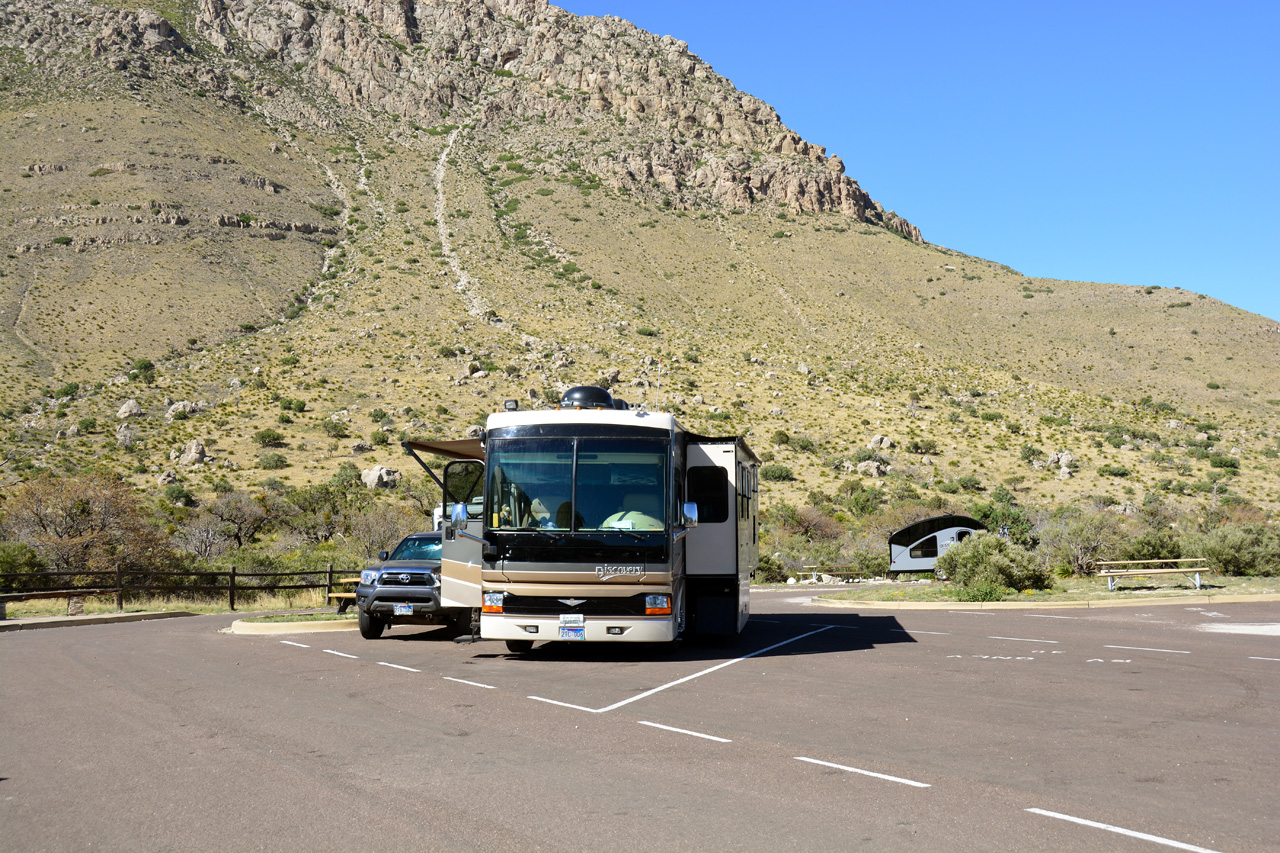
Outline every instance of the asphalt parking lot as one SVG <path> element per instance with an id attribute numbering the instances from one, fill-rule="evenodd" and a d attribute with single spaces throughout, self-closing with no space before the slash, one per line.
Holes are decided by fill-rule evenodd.
<path id="1" fill-rule="evenodd" d="M 541 645 L 515 656 L 498 643 L 454 644 L 435 630 L 396 629 L 375 642 L 351 632 L 249 637 L 219 633 L 234 617 L 217 616 L 0 635 L 0 698 L 6 735 L 0 744 L 0 849 L 424 849 L 488 849 L 1279 850 L 1277 710 L 1280 705 L 1280 603 L 1255 603 L 1064 611 L 860 611 L 815 607 L 798 591 L 754 593 L 752 622 L 736 644 L 687 644 L 677 650 L 630 646 Z"/>

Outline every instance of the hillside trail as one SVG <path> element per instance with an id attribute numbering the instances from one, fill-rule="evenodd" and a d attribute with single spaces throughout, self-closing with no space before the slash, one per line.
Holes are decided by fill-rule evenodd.
<path id="1" fill-rule="evenodd" d="M 450 134 L 448 140 L 437 161 L 434 176 L 435 198 L 435 217 L 437 225 L 437 236 L 450 271 L 455 281 L 454 288 L 464 301 L 468 315 L 479 318 L 487 317 L 491 312 L 489 303 L 479 291 L 478 284 L 463 266 L 453 247 L 446 216 L 446 202 L 444 188 L 444 181 L 448 159 L 459 132 L 456 128 Z"/>

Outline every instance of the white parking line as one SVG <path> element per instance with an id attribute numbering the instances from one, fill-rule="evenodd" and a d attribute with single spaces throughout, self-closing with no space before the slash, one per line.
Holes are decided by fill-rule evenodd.
<path id="1" fill-rule="evenodd" d="M 1172 650 L 1152 648 L 1136 647 L 1130 647 L 1114 645 L 1105 645 L 1104 648 L 1120 649 L 1125 650 L 1135 650 L 1170 653 L 1185 654 L 1190 654 L 1190 651 L 1180 650 Z"/>
<path id="2" fill-rule="evenodd" d="M 472 686 L 480 687 L 486 689 L 496 689 L 494 686 L 447 676 L 442 676 L 443 679 Z"/>
<path id="3" fill-rule="evenodd" d="M 985 611 L 952 610 L 948 610 L 949 613 L 972 615 L 991 616 L 995 615 L 993 612 Z"/>
<path id="4" fill-rule="evenodd" d="M 1034 618 L 1042 618 L 1065 619 L 1077 619 L 1080 617 L 1058 615 L 1036 614 L 1025 614 L 1028 616 Z"/>
<path id="5" fill-rule="evenodd" d="M 987 638 L 989 639 L 1013 641 L 1038 643 L 1049 644 L 1059 644 L 1059 641 L 1007 637 L 993 636 Z"/>
<path id="6" fill-rule="evenodd" d="M 640 724 L 672 732 L 689 735 L 721 743 L 730 743 L 733 742 L 729 739 L 664 725 L 647 721 L 636 721 Z"/>
<path id="7" fill-rule="evenodd" d="M 301 648 L 310 648 L 310 646 L 308 645 L 286 640 L 287 641 L 279 641 L 283 644 L 289 645 Z"/>
<path id="8" fill-rule="evenodd" d="M 394 668 L 410 672 L 419 673 L 421 670 L 410 668 L 406 666 L 385 662 L 378 662 L 378 665 Z"/>
<path id="9" fill-rule="evenodd" d="M 1115 833 L 1148 841 L 1182 850 L 1191 851 L 1198 853 L 1219 853 L 1217 851 L 1153 835 L 1063 814 L 1036 808 L 1027 808 L 1025 811 Z"/>
<path id="10" fill-rule="evenodd" d="M 529 699 L 595 713 L 603 713 L 611 711 L 654 694 L 759 655 L 824 631 L 837 626 L 827 626 L 780 642 L 741 657 L 724 662 L 668 683 L 648 690 L 629 698 L 599 709 L 593 709 L 536 696 L 528 696 Z"/>
<path id="11" fill-rule="evenodd" d="M 1280 658 L 1256 657 L 1251 656 L 1247 659 L 1266 661 L 1280 662 Z"/>
<path id="12" fill-rule="evenodd" d="M 930 784 L 915 781 L 833 763 L 810 758 L 797 756 L 796 759 L 801 761 L 885 780 L 920 788 L 929 788 Z"/>
<path id="13" fill-rule="evenodd" d="M 350 659 L 358 659 L 358 656 L 348 654 L 333 650 L 324 649 L 323 652 Z"/>

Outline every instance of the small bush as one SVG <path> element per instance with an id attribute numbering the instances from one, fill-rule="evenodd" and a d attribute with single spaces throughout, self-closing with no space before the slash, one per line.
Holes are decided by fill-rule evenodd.
<path id="1" fill-rule="evenodd" d="M 754 578 L 755 582 L 762 583 L 785 583 L 791 575 L 778 559 L 768 554 L 760 554 L 757 568 Z"/>
<path id="2" fill-rule="evenodd" d="M 277 430 L 269 428 L 258 431 L 252 437 L 252 441 L 262 447 L 277 447 L 282 445 L 285 440 L 285 436 Z"/>
<path id="3" fill-rule="evenodd" d="M 259 465 L 263 470 L 278 470 L 288 467 L 288 460 L 282 453 L 267 453 L 260 456 Z"/>
<path id="4" fill-rule="evenodd" d="M 1051 584 L 1050 575 L 1036 560 L 1030 552 L 1008 539 L 979 531 L 962 542 L 948 548 L 937 560 L 935 570 L 938 575 L 947 578 L 961 588 L 961 595 L 991 596 L 995 589 L 1001 589 L 1000 598 L 1005 588 L 1020 591 L 1028 589 L 1047 589 Z M 988 597 L 976 598 L 962 598 L 959 600 L 996 600 Z"/>
<path id="5" fill-rule="evenodd" d="M 773 465 L 766 465 L 761 468 L 759 472 L 760 479 L 768 481 L 780 482 L 791 481 L 795 480 L 794 472 L 787 466 L 775 464 Z"/>
<path id="6" fill-rule="evenodd" d="M 330 438 L 339 439 L 346 438 L 349 434 L 345 425 L 340 422 L 331 420 L 327 420 L 322 423 L 321 428 L 324 433 Z"/>
<path id="7" fill-rule="evenodd" d="M 1112 476 L 1120 478 L 1125 478 L 1129 477 L 1131 472 L 1126 467 L 1119 465 L 1109 465 L 1101 465 L 1097 470 L 1100 475 L 1108 476 Z"/>
<path id="8" fill-rule="evenodd" d="M 370 441 L 373 446 L 384 446 L 389 444 L 390 439 L 387 433 L 380 430 L 377 430 L 370 435 Z"/>

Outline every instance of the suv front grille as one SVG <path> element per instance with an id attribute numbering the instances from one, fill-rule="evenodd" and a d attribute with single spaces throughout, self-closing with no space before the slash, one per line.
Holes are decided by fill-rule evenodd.
<path id="1" fill-rule="evenodd" d="M 401 572 L 391 570 L 382 572 L 376 585 L 383 587 L 424 586 L 428 587 L 436 585 L 434 575 L 430 572 L 418 570 Z"/>

